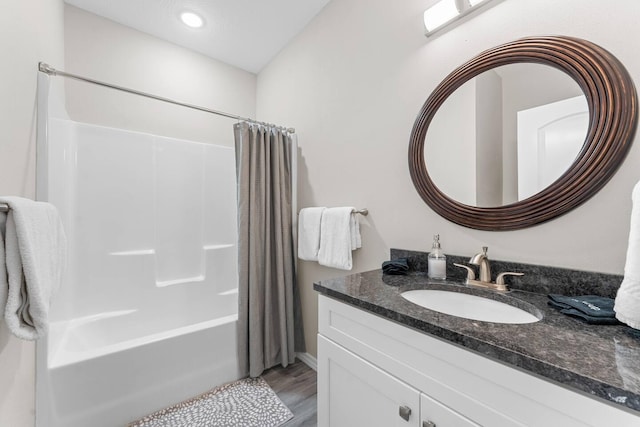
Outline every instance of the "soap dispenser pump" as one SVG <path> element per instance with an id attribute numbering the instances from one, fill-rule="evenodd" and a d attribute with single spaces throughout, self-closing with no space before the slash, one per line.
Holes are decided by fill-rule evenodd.
<path id="1" fill-rule="evenodd" d="M 446 279 L 446 257 L 442 251 L 441 246 L 439 240 L 439 234 L 435 234 L 433 242 L 432 249 L 428 256 L 428 277 L 432 279 L 442 280 Z"/>

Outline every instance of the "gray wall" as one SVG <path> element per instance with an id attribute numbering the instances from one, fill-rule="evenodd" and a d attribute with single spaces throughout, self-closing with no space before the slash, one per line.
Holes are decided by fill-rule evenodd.
<path id="1" fill-rule="evenodd" d="M 63 38 L 63 0 L 3 0 L 0 16 L 0 26 L 2 33 L 0 40 L 0 53 L 3 65 L 0 69 L 0 85 L 2 89 L 0 100 L 0 194 L 35 198 L 35 126 L 37 65 L 39 61 L 45 61 L 59 67 L 64 67 Z M 10 335 L 4 322 L 0 320 L 0 426 L 20 427 L 33 425 L 35 407 L 34 390 L 35 358 L 35 343 L 18 340 Z"/>

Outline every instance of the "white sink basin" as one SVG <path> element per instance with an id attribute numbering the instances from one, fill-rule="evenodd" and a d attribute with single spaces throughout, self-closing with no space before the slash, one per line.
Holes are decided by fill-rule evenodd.
<path id="1" fill-rule="evenodd" d="M 482 297 L 463 293 L 438 290 L 413 290 L 402 293 L 402 297 L 413 303 L 428 309 L 455 316 L 469 319 L 497 323 L 519 324 L 539 322 L 540 318 L 526 311 L 508 304 Z"/>

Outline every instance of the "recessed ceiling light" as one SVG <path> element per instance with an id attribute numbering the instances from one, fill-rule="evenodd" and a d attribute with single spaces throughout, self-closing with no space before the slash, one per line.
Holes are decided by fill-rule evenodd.
<path id="1" fill-rule="evenodd" d="M 193 12 L 185 11 L 180 14 L 180 18 L 182 22 L 186 25 L 191 28 L 201 28 L 204 24 L 204 19 L 199 15 Z"/>

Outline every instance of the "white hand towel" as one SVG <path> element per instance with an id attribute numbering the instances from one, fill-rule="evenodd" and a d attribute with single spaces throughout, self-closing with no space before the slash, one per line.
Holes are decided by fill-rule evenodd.
<path id="1" fill-rule="evenodd" d="M 10 209 L 6 216 L 6 226 L 4 234 L 4 259 L 0 260 L 6 267 L 6 274 L 0 274 L 0 288 L 7 291 L 4 318 L 10 331 L 17 337 L 27 340 L 34 340 L 43 336 L 48 330 L 48 316 L 51 298 L 60 286 L 66 261 L 66 239 L 58 213 L 55 207 L 49 203 L 37 202 L 16 197 L 1 197 L 0 202 L 8 204 Z"/>
<path id="2" fill-rule="evenodd" d="M 351 246 L 352 250 L 358 249 L 362 247 L 359 219 L 359 215 L 355 213 L 351 213 L 350 218 L 350 224 Z"/>
<path id="3" fill-rule="evenodd" d="M 338 208 L 328 208 L 323 213 L 321 223 L 321 228 L 320 247 L 318 255 L 318 264 L 330 267 L 345 270 L 352 270 L 352 250 L 361 247 L 359 227 L 359 223 L 355 217 L 354 207 L 340 207 Z"/>
<path id="4" fill-rule="evenodd" d="M 303 208 L 300 212 L 298 218 L 298 258 L 309 261 L 318 261 L 318 254 L 320 243 L 321 217 L 325 209 L 324 207 L 313 207 L 309 208 Z"/>
<path id="5" fill-rule="evenodd" d="M 636 329 L 640 329 L 640 181 L 634 188 L 632 194 L 632 203 L 631 222 L 628 247 L 624 272 L 624 278 L 615 298 L 614 310 L 616 313 L 616 318 L 622 322 Z"/>

